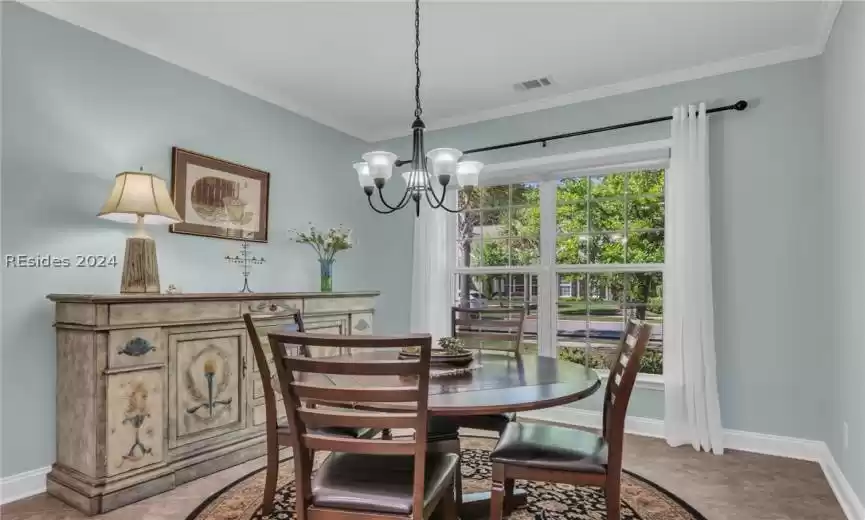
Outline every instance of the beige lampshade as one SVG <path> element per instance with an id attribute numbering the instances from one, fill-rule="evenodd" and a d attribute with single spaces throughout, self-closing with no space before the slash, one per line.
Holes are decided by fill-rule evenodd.
<path id="1" fill-rule="evenodd" d="M 109 197 L 98 214 L 99 217 L 121 222 L 136 223 L 140 214 L 143 218 L 143 224 L 170 224 L 182 221 L 172 201 L 164 180 L 153 174 L 142 172 L 123 172 L 116 176 L 114 186 Z"/>

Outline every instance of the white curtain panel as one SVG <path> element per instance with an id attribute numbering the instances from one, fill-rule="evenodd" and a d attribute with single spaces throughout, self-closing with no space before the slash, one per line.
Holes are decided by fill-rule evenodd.
<path id="1" fill-rule="evenodd" d="M 708 166 L 708 128 L 705 102 L 698 105 L 678 106 L 673 111 L 670 167 L 666 174 L 666 220 L 664 290 L 664 371 L 665 393 L 665 437 L 670 446 L 690 444 L 696 449 L 723 454 L 723 441 L 717 385 L 711 257 L 710 222 L 710 186 Z"/>
<path id="2" fill-rule="evenodd" d="M 450 284 L 447 258 L 448 244 L 448 214 L 445 210 L 422 207 L 420 216 L 415 219 L 414 236 L 411 313 L 411 331 L 415 333 L 431 333 L 434 344 L 439 338 L 450 336 Z"/>

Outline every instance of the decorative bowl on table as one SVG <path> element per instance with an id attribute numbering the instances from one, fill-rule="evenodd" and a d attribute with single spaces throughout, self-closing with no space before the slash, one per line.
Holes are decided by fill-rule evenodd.
<path id="1" fill-rule="evenodd" d="M 473 360 L 473 352 L 465 349 L 459 339 L 453 338 L 443 338 L 439 340 L 439 348 L 433 348 L 431 358 L 431 364 L 436 365 L 445 365 L 461 367 L 469 365 Z M 399 359 L 417 359 L 420 355 L 420 347 L 405 347 L 399 352 Z"/>

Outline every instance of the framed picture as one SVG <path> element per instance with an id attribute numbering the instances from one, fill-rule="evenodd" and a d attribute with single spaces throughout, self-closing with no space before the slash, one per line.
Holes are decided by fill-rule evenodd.
<path id="1" fill-rule="evenodd" d="M 270 173 L 175 147 L 172 151 L 172 195 L 175 206 L 184 222 L 171 225 L 170 232 L 229 239 L 267 242 L 268 230 L 269 182 Z"/>

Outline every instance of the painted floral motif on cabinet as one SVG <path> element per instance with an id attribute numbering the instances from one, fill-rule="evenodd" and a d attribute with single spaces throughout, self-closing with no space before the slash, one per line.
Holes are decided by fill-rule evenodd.
<path id="1" fill-rule="evenodd" d="M 109 377 L 107 390 L 108 402 L 108 415 L 107 470 L 109 474 L 116 474 L 161 461 L 163 457 L 163 383 L 161 371 L 157 370 L 114 374 Z"/>
<path id="2" fill-rule="evenodd" d="M 233 335 L 228 337 L 200 338 L 179 342 L 177 352 L 177 438 L 238 423 L 241 421 L 241 401 L 239 380 L 241 376 L 241 338 Z"/>

